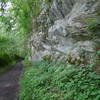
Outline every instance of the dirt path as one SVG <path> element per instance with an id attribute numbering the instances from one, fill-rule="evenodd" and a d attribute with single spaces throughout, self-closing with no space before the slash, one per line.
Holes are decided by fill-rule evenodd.
<path id="1" fill-rule="evenodd" d="M 18 91 L 18 82 L 20 74 L 22 71 L 22 65 L 19 61 L 17 64 L 10 68 L 4 73 L 0 76 L 0 100 L 18 100 L 16 98 L 16 94 Z"/>

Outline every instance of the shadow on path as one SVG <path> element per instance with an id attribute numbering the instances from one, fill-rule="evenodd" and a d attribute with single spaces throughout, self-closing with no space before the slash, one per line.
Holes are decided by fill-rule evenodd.
<path id="1" fill-rule="evenodd" d="M 16 100 L 16 94 L 18 91 L 18 82 L 20 75 L 22 71 L 22 65 L 19 61 L 18 63 L 14 65 L 14 66 L 10 68 L 4 73 L 0 76 L 0 100 Z"/>

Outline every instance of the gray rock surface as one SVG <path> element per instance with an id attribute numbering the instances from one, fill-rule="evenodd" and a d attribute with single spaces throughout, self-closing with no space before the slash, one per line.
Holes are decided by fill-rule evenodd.
<path id="1" fill-rule="evenodd" d="M 41 13 L 39 17 L 38 15 L 38 20 L 40 19 L 41 22 L 45 24 L 39 27 L 37 32 L 34 32 L 34 34 L 30 35 L 30 43 L 29 41 L 30 46 L 32 49 L 31 59 L 32 61 L 36 60 L 40 60 L 44 58 L 42 57 L 49 56 L 49 60 L 56 61 L 61 61 L 65 62 L 76 63 L 81 62 L 79 63 L 90 62 L 94 57 L 94 53 L 97 47 L 96 47 L 98 43 L 100 43 L 99 38 L 100 40 L 100 37 L 98 36 L 93 39 L 91 39 L 91 36 L 94 37 L 91 31 L 87 31 L 86 28 L 83 28 L 88 24 L 84 21 L 88 19 L 88 17 L 93 16 L 95 15 L 100 7 L 100 0 L 51 0 L 50 7 L 48 8 L 49 10 L 47 10 L 44 6 L 44 12 Z M 48 13 L 48 15 L 46 21 L 44 21 L 43 16 L 47 13 Z M 46 24 L 50 24 L 50 26 L 46 28 Z M 45 30 L 47 30 L 46 32 L 42 30 L 43 26 Z M 99 33 L 100 35 L 100 30 Z M 46 11 L 50 11 L 48 12 Z M 50 23 L 51 21 L 51 25 Z M 100 48 L 100 45 L 99 46 Z"/>

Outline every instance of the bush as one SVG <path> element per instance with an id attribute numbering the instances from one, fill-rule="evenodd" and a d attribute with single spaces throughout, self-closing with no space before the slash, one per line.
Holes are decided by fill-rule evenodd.
<path id="1" fill-rule="evenodd" d="M 23 63 L 24 68 L 29 68 L 27 67 L 31 66 L 31 61 L 30 63 L 29 58 L 30 57 L 26 56 L 22 63 Z"/>
<path id="2" fill-rule="evenodd" d="M 0 25 L 0 30 L 1 28 L 0 33 L 0 72 L 2 72 L 6 69 L 7 69 L 7 66 L 16 60 L 14 57 L 14 55 L 18 55 L 19 56 L 24 57 L 25 53 L 23 52 L 27 49 L 24 50 L 24 38 L 20 37 L 21 35 L 13 33 L 15 32 L 13 31 L 6 31 L 5 27 L 7 26 L 4 25 Z M 1 71 L 2 69 L 3 71 Z"/>
<path id="3" fill-rule="evenodd" d="M 23 74 L 19 84 L 20 84 L 19 100 L 100 100 L 100 94 L 99 96 L 100 90 L 100 86 L 99 88 L 100 82 L 100 76 L 93 72 L 91 68 L 87 67 L 80 67 L 69 65 L 50 63 L 41 61 L 39 62 L 34 62 L 30 68 L 26 71 Z"/>

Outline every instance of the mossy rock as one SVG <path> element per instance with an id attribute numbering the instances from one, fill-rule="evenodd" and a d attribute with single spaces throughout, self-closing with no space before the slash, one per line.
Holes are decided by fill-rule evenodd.
<path id="1" fill-rule="evenodd" d="M 46 61 L 51 62 L 52 58 L 51 60 L 51 55 L 45 55 L 44 57 L 43 55 L 43 60 Z"/>

